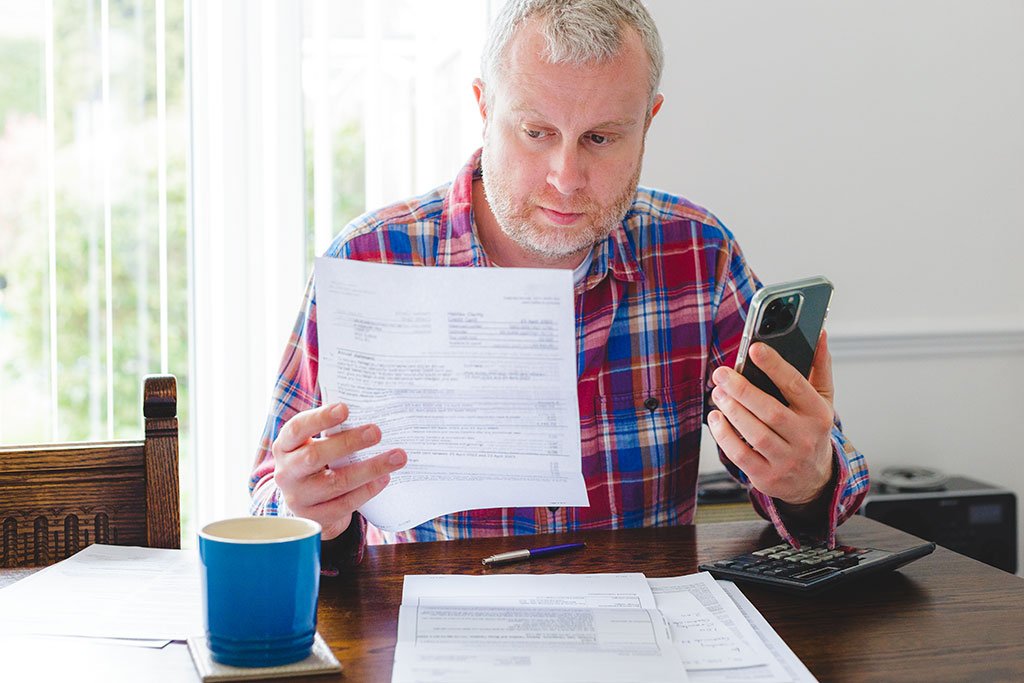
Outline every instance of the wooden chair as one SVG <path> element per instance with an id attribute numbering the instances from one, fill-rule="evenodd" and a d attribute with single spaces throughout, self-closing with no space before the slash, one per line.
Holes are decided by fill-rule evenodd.
<path id="1" fill-rule="evenodd" d="M 65 558 L 93 543 L 171 548 L 180 548 L 180 515 L 178 469 L 178 423 L 176 415 L 176 379 L 171 375 L 145 377 L 143 404 L 146 437 L 142 440 L 0 447 L 0 567 L 45 566 Z"/>

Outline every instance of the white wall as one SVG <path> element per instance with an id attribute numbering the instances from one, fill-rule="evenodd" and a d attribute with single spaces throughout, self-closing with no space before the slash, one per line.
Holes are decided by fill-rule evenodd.
<path id="1" fill-rule="evenodd" d="M 891 465 L 920 465 L 1009 487 L 1024 504 L 1024 457 L 1018 438 L 1024 399 L 1024 278 L 1019 262 L 1024 254 L 1024 97 L 1024 3 L 1014 0 L 871 0 L 855 3 L 814 0 L 647 0 L 666 44 L 665 104 L 650 133 L 642 183 L 678 192 L 714 211 L 736 235 L 759 276 L 766 282 L 822 273 L 837 285 L 829 325 L 835 362 L 837 404 L 848 434 L 867 456 L 874 472 Z M 1018 510 L 1018 547 L 1024 551 L 1024 510 Z M 706 452 L 702 470 L 717 467 Z"/>

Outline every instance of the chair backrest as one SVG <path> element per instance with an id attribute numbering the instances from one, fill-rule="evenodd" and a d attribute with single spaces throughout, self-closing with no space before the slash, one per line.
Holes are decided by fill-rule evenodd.
<path id="1" fill-rule="evenodd" d="M 0 567 L 45 566 L 65 558 L 93 543 L 171 548 L 180 548 L 180 515 L 178 469 L 178 423 L 176 415 L 176 380 L 170 374 L 145 377 L 143 393 L 145 440 L 71 443 L 0 447 Z"/>

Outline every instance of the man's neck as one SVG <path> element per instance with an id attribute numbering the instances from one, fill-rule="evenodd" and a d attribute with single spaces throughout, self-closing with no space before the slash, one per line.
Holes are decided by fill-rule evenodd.
<path id="1" fill-rule="evenodd" d="M 491 210 L 486 198 L 482 181 L 474 180 L 472 188 L 472 204 L 476 233 L 489 260 L 496 265 L 504 267 L 520 267 L 566 269 L 572 270 L 581 264 L 590 248 L 563 257 L 549 258 L 523 247 L 510 238 L 501 228 Z"/>

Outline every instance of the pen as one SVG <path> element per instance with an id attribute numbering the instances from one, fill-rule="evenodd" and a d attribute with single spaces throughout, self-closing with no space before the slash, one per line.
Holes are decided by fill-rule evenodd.
<path id="1" fill-rule="evenodd" d="M 487 566 L 491 565 L 507 563 L 539 556 L 547 555 L 586 547 L 586 543 L 573 543 L 562 545 L 552 546 L 533 549 L 526 549 L 501 553 L 487 557 L 482 560 L 482 564 Z"/>

